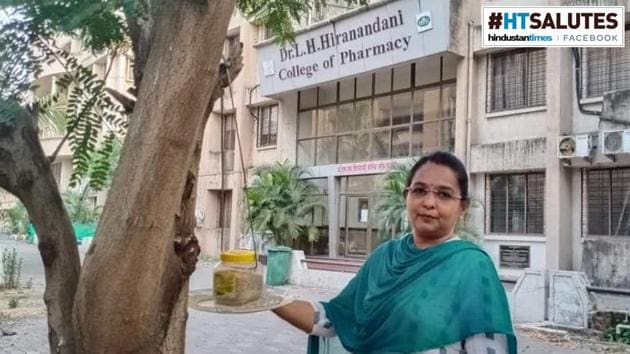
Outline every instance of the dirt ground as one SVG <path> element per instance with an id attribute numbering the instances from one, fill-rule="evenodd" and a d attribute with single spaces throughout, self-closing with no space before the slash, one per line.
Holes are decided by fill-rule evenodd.
<path id="1" fill-rule="evenodd" d="M 547 343 L 559 347 L 564 348 L 572 352 L 617 353 L 630 353 L 630 346 L 619 343 L 611 343 L 600 340 L 600 334 L 592 331 L 575 331 L 547 328 L 534 328 L 517 326 L 517 332 L 519 337 L 526 336 L 534 341 Z"/>
<path id="2" fill-rule="evenodd" d="M 14 322 L 26 317 L 39 317 L 46 314 L 46 311 L 43 300 L 43 295 L 44 289 L 39 287 L 33 287 L 29 288 L 23 287 L 18 289 L 0 289 L 0 323 L 5 322 Z"/>

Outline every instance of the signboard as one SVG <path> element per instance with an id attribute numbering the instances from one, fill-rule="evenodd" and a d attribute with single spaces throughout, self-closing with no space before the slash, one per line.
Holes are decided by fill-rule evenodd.
<path id="1" fill-rule="evenodd" d="M 519 269 L 524 269 L 530 267 L 530 246 L 522 246 L 504 245 L 500 245 L 500 267 Z"/>
<path id="2" fill-rule="evenodd" d="M 351 163 L 326 165 L 307 167 L 306 171 L 313 177 L 340 176 L 376 174 L 387 172 L 397 165 L 407 163 L 413 160 L 410 158 L 398 158 L 400 159 L 395 159 L 371 161 L 355 162 Z"/>
<path id="3" fill-rule="evenodd" d="M 418 0 L 400 0 L 385 3 L 336 21 L 332 20 L 310 30 L 296 35 L 295 42 L 282 47 L 274 43 L 265 43 L 258 47 L 258 68 L 262 95 L 267 96 L 312 86 L 329 81 L 336 80 L 447 51 L 449 47 L 449 10 L 450 2 L 439 0 L 424 0 L 420 9 Z"/>
<path id="4" fill-rule="evenodd" d="M 360 214 L 360 218 L 359 222 L 364 223 L 366 223 L 368 220 L 369 210 L 367 209 L 361 209 Z"/>

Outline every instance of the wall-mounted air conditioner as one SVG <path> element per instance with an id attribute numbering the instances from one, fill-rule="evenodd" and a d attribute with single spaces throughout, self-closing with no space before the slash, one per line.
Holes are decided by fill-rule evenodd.
<path id="1" fill-rule="evenodd" d="M 590 137 L 587 133 L 578 135 L 560 136 L 558 139 L 557 150 L 557 154 L 559 158 L 589 157 L 592 149 L 592 146 Z"/>
<path id="2" fill-rule="evenodd" d="M 602 154 L 608 155 L 626 153 L 630 153 L 630 130 L 612 130 L 610 131 L 603 131 L 601 134 L 601 150 Z"/>

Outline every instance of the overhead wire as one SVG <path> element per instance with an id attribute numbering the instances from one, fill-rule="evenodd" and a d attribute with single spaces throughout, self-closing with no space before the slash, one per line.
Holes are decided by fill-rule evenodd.
<path id="1" fill-rule="evenodd" d="M 246 171 L 243 155 L 243 150 L 241 142 L 238 121 L 236 118 L 236 114 L 232 114 L 232 119 L 234 120 L 235 128 L 235 132 L 239 153 L 239 157 L 241 168 L 241 172 L 243 179 L 243 189 L 246 197 L 245 200 L 247 211 L 247 217 L 249 224 L 249 231 L 251 236 L 252 244 L 256 259 L 256 263 L 255 267 L 257 268 L 258 264 L 258 254 L 257 245 L 253 229 L 253 222 L 250 202 L 247 195 L 248 193 L 247 170 Z M 234 111 L 236 108 L 234 101 L 232 79 L 230 73 L 230 67 L 231 63 L 227 61 L 225 57 L 222 58 L 227 68 L 226 72 L 227 74 L 230 102 Z"/>

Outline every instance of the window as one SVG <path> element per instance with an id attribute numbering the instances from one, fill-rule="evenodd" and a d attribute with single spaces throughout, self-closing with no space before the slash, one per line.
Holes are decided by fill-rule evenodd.
<path id="1" fill-rule="evenodd" d="M 437 67 L 438 75 L 435 80 L 418 84 L 415 73 L 419 70 L 424 72 L 430 63 L 410 64 L 383 71 L 306 90 L 299 92 L 299 101 L 297 136 L 297 164 L 303 166 L 323 165 L 383 159 L 419 156 L 425 152 L 438 148 L 450 151 L 454 150 L 456 93 L 455 80 L 441 80 L 439 73 L 443 72 L 444 58 L 435 57 L 431 67 Z"/>
<path id="2" fill-rule="evenodd" d="M 277 144 L 278 122 L 278 105 L 274 105 L 270 106 L 263 106 L 258 108 L 258 147 L 274 146 Z"/>
<path id="3" fill-rule="evenodd" d="M 86 199 L 86 201 L 91 208 L 96 208 L 97 206 L 97 196 L 88 196 Z"/>
<path id="4" fill-rule="evenodd" d="M 358 210 L 357 208 L 358 213 L 356 221 L 358 223 L 364 223 L 368 221 L 369 211 L 369 199 L 367 198 L 359 198 L 358 201 Z"/>
<path id="5" fill-rule="evenodd" d="M 73 40 L 70 41 L 63 45 L 61 49 L 65 52 L 71 54 L 69 53 L 73 52 L 72 50 L 72 44 Z M 77 52 L 77 50 L 73 51 L 76 52 Z"/>
<path id="6" fill-rule="evenodd" d="M 223 130 L 222 142 L 223 162 L 223 167 L 225 171 L 233 171 L 234 167 L 235 143 L 235 134 L 236 134 L 234 118 L 235 119 L 234 114 L 227 114 L 223 116 L 222 128 Z"/>
<path id="7" fill-rule="evenodd" d="M 1 188 L 0 189 L 0 208 L 1 210 L 5 210 L 13 207 L 20 201 L 14 195 L 7 191 Z"/>
<path id="8" fill-rule="evenodd" d="M 97 79 L 99 80 L 103 80 L 105 79 L 106 69 L 106 62 L 98 62 L 93 64 L 92 69 L 93 74 L 95 74 Z"/>
<path id="9" fill-rule="evenodd" d="M 581 60 L 581 69 L 582 98 L 586 98 L 603 96 L 605 92 L 613 90 L 630 89 L 630 37 L 626 33 L 625 42 L 625 47 L 621 48 L 585 48 L 582 53 Z"/>
<path id="10" fill-rule="evenodd" d="M 50 168 L 52 172 L 54 178 L 57 183 L 58 187 L 61 185 L 61 181 L 62 163 L 60 162 L 55 162 L 50 165 Z"/>
<path id="11" fill-rule="evenodd" d="M 272 28 L 270 28 L 266 26 L 262 26 L 260 27 L 259 28 L 259 40 L 263 41 L 269 39 L 271 39 L 274 35 L 271 29 Z"/>
<path id="12" fill-rule="evenodd" d="M 217 228 L 230 228 L 231 215 L 232 195 L 232 190 L 219 190 L 215 192 L 218 194 L 219 205 L 217 218 Z"/>
<path id="13" fill-rule="evenodd" d="M 544 173 L 530 173 L 528 174 L 511 174 L 493 175 L 489 177 L 489 196 L 490 200 L 489 227 L 491 233 L 534 234 L 544 234 Z"/>
<path id="14" fill-rule="evenodd" d="M 233 34 L 229 34 L 226 39 L 224 45 L 224 55 L 225 59 L 229 58 L 234 55 L 238 50 L 239 45 L 240 47 L 240 31 Z"/>
<path id="15" fill-rule="evenodd" d="M 494 112 L 541 106 L 545 105 L 545 87 L 546 53 L 544 49 L 531 49 L 527 48 L 488 55 L 487 87 L 487 112 Z"/>
<path id="16" fill-rule="evenodd" d="M 597 236 L 630 236 L 630 187 L 630 168 L 621 168 L 617 169 L 597 170 L 589 170 L 586 175 L 586 219 L 587 234 Z"/>
<path id="17" fill-rule="evenodd" d="M 296 27 L 301 28 L 306 27 L 318 22 L 333 18 L 360 6 L 360 3 L 349 4 L 346 0 L 327 0 L 322 2 L 320 6 L 319 3 L 311 8 L 307 15 L 302 17 Z"/>
<path id="18" fill-rule="evenodd" d="M 59 80 L 61 80 L 62 76 L 52 76 L 52 81 L 51 94 L 56 94 L 59 96 L 60 100 L 67 101 L 68 97 L 68 88 L 67 86 L 65 87 L 59 84 Z"/>
<path id="19" fill-rule="evenodd" d="M 130 82 L 134 82 L 134 61 L 132 57 L 126 56 L 126 68 L 125 77 L 126 81 Z"/>

